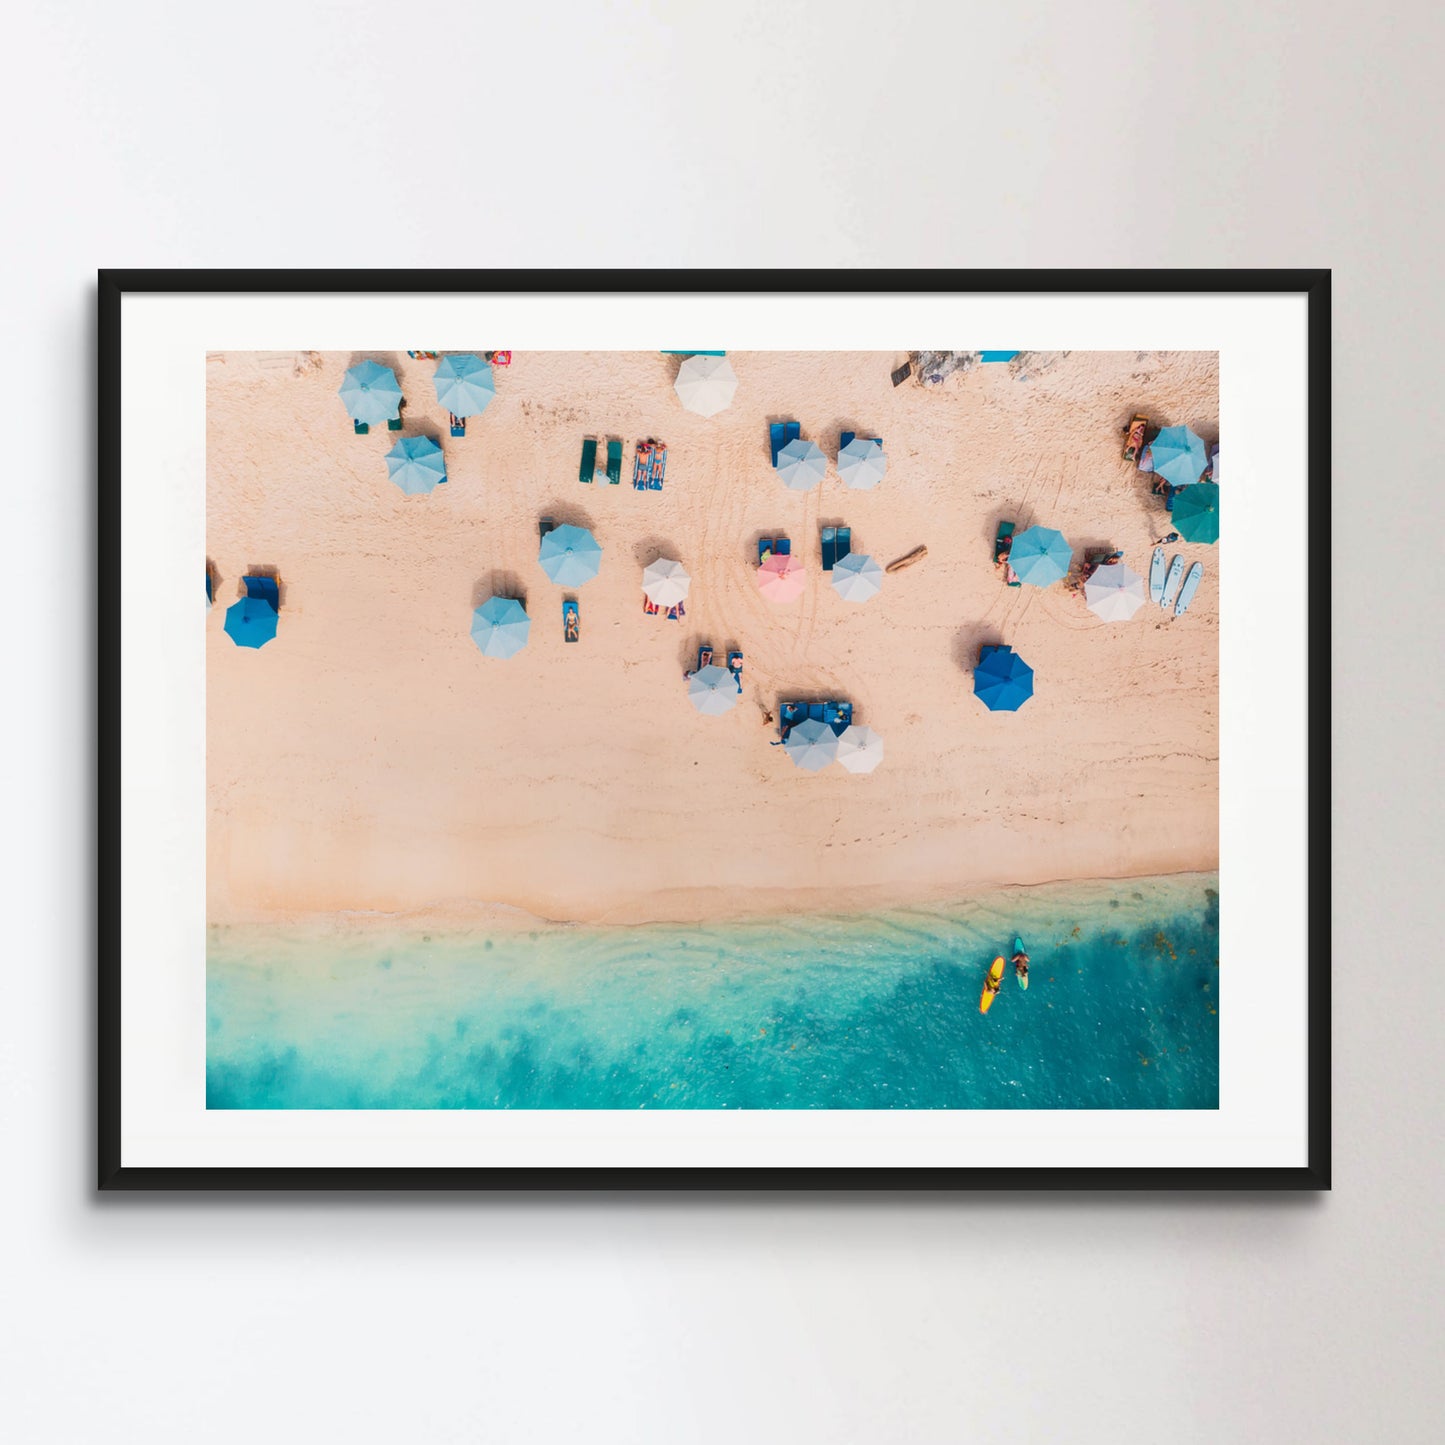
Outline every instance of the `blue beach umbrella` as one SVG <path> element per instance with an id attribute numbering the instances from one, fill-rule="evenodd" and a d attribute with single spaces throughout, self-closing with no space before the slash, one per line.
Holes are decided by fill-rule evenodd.
<path id="1" fill-rule="evenodd" d="M 463 417 L 481 414 L 495 395 L 493 368 L 488 362 L 473 354 L 447 355 L 438 364 L 434 378 L 437 398 L 454 416 Z"/>
<path id="2" fill-rule="evenodd" d="M 695 708 L 705 716 L 720 716 L 732 709 L 737 703 L 739 696 L 737 680 L 729 669 L 714 665 L 708 665 L 691 674 L 688 680 L 687 693 Z"/>
<path id="3" fill-rule="evenodd" d="M 1172 485 L 1178 487 L 1196 483 L 1208 464 L 1208 458 L 1204 442 L 1186 426 L 1175 426 L 1162 429 L 1150 445 L 1154 474 L 1161 476 Z"/>
<path id="4" fill-rule="evenodd" d="M 838 472 L 845 485 L 852 489 L 862 490 L 871 489 L 881 481 L 886 471 L 887 459 L 878 440 L 855 438 L 840 450 L 838 460 Z"/>
<path id="5" fill-rule="evenodd" d="M 238 647 L 260 648 L 276 636 L 278 616 L 276 608 L 264 597 L 245 596 L 227 609 L 224 625 L 224 630 Z"/>
<path id="6" fill-rule="evenodd" d="M 485 657 L 511 658 L 527 644 L 531 622 L 519 600 L 492 596 L 474 611 L 470 634 Z"/>
<path id="7" fill-rule="evenodd" d="M 379 424 L 395 419 L 399 416 L 402 399 L 402 392 L 392 369 L 367 359 L 350 368 L 345 374 L 339 392 L 348 412 L 355 421 L 368 425 Z"/>
<path id="8" fill-rule="evenodd" d="M 1021 582 L 1043 587 L 1063 579 L 1068 573 L 1072 558 L 1072 548 L 1059 531 L 1041 526 L 1031 526 L 1015 537 L 1008 555 L 1008 563 Z"/>
<path id="9" fill-rule="evenodd" d="M 826 473 L 826 458 L 815 442 L 797 439 L 787 443 L 779 452 L 776 467 L 779 477 L 790 490 L 801 491 L 810 490 L 822 480 Z"/>
<path id="10" fill-rule="evenodd" d="M 819 770 L 838 757 L 838 736 L 830 726 L 820 720 L 808 719 L 791 727 L 784 742 L 785 750 L 796 766 L 809 771 Z"/>
<path id="11" fill-rule="evenodd" d="M 442 448 L 436 441 L 424 436 L 400 438 L 385 458 L 391 480 L 408 496 L 428 493 L 438 484 L 446 481 L 446 471 Z"/>
<path id="12" fill-rule="evenodd" d="M 596 576 L 600 566 L 601 548 L 587 529 L 565 524 L 550 530 L 542 540 L 539 552 L 539 562 L 549 579 L 558 585 L 572 587 L 581 585 Z"/>
<path id="13" fill-rule="evenodd" d="M 1009 646 L 992 645 L 981 648 L 980 661 L 974 670 L 974 693 L 991 710 L 1015 711 L 1033 694 L 1033 671 Z"/>
<path id="14" fill-rule="evenodd" d="M 1181 537 L 1192 543 L 1208 544 L 1217 543 L 1219 534 L 1219 489 L 1217 484 L 1211 482 L 1192 485 L 1180 492 L 1174 502 L 1172 520 Z"/>

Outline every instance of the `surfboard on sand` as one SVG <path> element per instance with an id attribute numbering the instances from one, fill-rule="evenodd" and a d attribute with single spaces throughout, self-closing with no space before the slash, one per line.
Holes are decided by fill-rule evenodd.
<path id="1" fill-rule="evenodd" d="M 1195 562 L 1186 575 L 1175 606 L 1174 613 L 1175 617 L 1182 616 L 1187 610 L 1201 582 L 1204 570 L 1202 562 Z"/>
<path id="2" fill-rule="evenodd" d="M 1026 954 L 1026 949 L 1023 940 L 1016 936 L 1013 945 L 1013 954 L 1016 956 L 1020 954 Z M 1016 975 L 1020 988 L 1027 991 L 1028 985 L 1028 977 L 1027 972 L 1019 974 L 1015 964 Z"/>
<path id="3" fill-rule="evenodd" d="M 1184 574 L 1184 559 L 1180 555 L 1175 555 L 1170 566 L 1160 600 L 1160 607 L 1166 611 L 1173 607 Z"/>
<path id="4" fill-rule="evenodd" d="M 1156 546 L 1153 551 L 1149 574 L 1149 590 L 1151 598 L 1156 604 L 1161 604 L 1163 595 L 1167 568 L 1166 555 L 1163 546 Z"/>
<path id="5" fill-rule="evenodd" d="M 1000 955 L 992 962 L 980 999 L 979 1010 L 981 1014 L 987 1014 L 993 1002 L 1004 975 L 1006 961 Z"/>

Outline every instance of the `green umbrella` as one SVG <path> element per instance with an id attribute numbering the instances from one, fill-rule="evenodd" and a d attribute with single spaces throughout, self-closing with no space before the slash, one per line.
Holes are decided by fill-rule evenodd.
<path id="1" fill-rule="evenodd" d="M 1172 523 L 1183 539 L 1194 543 L 1211 544 L 1217 542 L 1219 534 L 1219 487 L 1213 483 L 1194 483 L 1183 488 L 1175 498 L 1172 513 Z"/>

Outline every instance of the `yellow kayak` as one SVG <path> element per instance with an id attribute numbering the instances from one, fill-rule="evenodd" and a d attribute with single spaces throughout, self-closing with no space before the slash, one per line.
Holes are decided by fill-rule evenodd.
<path id="1" fill-rule="evenodd" d="M 991 1006 L 1000 986 L 1005 970 L 1005 959 L 999 955 L 992 963 L 981 995 L 979 1008 L 981 1013 L 986 1014 Z"/>

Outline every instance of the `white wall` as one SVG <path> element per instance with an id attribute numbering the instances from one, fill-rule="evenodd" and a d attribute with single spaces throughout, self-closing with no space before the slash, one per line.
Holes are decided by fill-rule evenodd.
<path id="1" fill-rule="evenodd" d="M 0 1437 L 20 1442 L 581 1440 L 1406 1441 L 1440 1438 L 1440 957 L 1419 905 L 1439 861 L 1441 564 L 1396 562 L 1393 546 L 1441 530 L 1440 403 L 1440 10 L 1423 3 L 1024 4 L 651 3 L 216 5 L 131 2 L 12 7 L 5 27 L 4 328 L 6 647 L 25 672 L 5 710 L 3 868 L 14 945 L 0 957 Z M 92 1197 L 90 815 L 93 269 L 104 266 L 582 265 L 1332 265 L 1336 272 L 1337 614 L 1336 1191 L 1324 1199 L 986 1199 L 903 1204 L 208 1200 Z"/>

